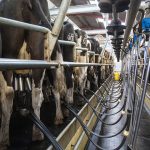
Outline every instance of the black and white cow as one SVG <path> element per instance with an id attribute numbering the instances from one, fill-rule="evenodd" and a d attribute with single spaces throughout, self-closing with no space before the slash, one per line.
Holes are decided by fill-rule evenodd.
<path id="1" fill-rule="evenodd" d="M 73 103 L 73 93 L 74 89 L 73 80 L 73 67 L 69 67 L 67 66 L 63 69 L 65 69 L 65 75 L 66 79 L 67 91 L 66 96 L 65 98 L 68 103 Z M 68 22 L 65 22 L 64 25 L 64 38 L 63 38 L 64 40 L 69 41 L 76 42 L 76 40 L 74 28 L 72 24 Z M 72 45 L 64 45 L 63 48 L 63 60 L 66 61 L 70 62 L 74 62 L 74 54 L 75 54 L 74 50 L 74 46 Z"/>
<path id="2" fill-rule="evenodd" d="M 29 31 L 22 29 L 11 27 L 1 25 L 2 47 L 2 56 L 0 57 L 7 58 L 17 58 L 20 50 L 24 45 L 23 43 L 25 42 L 27 52 L 31 54 L 31 59 L 37 59 L 42 60 L 44 59 L 44 55 L 45 45 L 44 46 L 45 35 L 42 33 L 37 32 Z M 43 26 L 47 27 L 51 29 L 51 26 L 49 21 L 50 17 L 48 7 L 47 0 L 11 0 L 1 0 L 0 3 L 0 16 L 16 20 Z M 2 118 L 0 132 L 0 146 L 2 147 L 8 145 L 9 141 L 9 126 L 10 118 L 12 110 L 13 98 L 14 94 L 12 86 L 12 71 L 6 71 L 2 74 L 0 71 L 0 93 L 1 93 L 0 97 L 0 101 L 2 109 Z M 32 105 L 35 113 L 39 118 L 40 116 L 40 107 L 43 100 L 42 95 L 42 80 L 43 70 L 39 69 L 35 69 L 32 74 L 33 78 L 32 101 Z M 33 131 L 33 139 L 35 140 L 42 139 L 43 137 L 42 133 L 34 126 Z"/>
<path id="3" fill-rule="evenodd" d="M 89 80 L 90 84 L 90 89 L 95 91 L 99 86 L 98 83 L 98 66 L 90 66 L 89 68 L 88 66 L 87 75 L 87 79 Z M 103 49 L 101 49 L 99 44 L 97 40 L 93 38 L 89 38 L 89 40 L 91 44 L 91 51 L 96 52 L 94 53 L 99 55 L 101 54 L 101 50 Z M 89 59 L 90 61 L 88 62 L 92 63 L 93 61 L 91 60 L 92 56 L 91 55 Z M 98 57 L 99 59 L 99 56 Z"/>
<path id="4" fill-rule="evenodd" d="M 75 67 L 74 70 L 74 80 L 75 88 L 79 88 L 78 89 L 83 96 L 84 93 L 84 88 L 86 87 L 87 73 L 87 67 Z M 87 48 L 87 35 L 84 31 L 76 29 L 78 30 L 74 31 L 76 32 L 77 40 L 77 45 L 75 46 L 80 47 Z M 77 52 L 76 55 L 76 62 L 85 63 L 89 62 L 88 61 L 87 57 L 87 53 L 85 52 Z"/>
<path id="5" fill-rule="evenodd" d="M 72 79 L 73 73 L 73 68 L 68 66 L 64 66 L 66 67 L 60 67 L 47 70 L 47 75 L 49 79 L 50 83 L 52 87 L 52 94 L 53 94 L 55 99 L 56 109 L 55 124 L 58 125 L 63 123 L 63 119 L 64 119 L 63 113 L 61 105 L 61 100 L 63 100 L 63 99 L 68 103 L 73 103 L 73 77 Z M 54 48 L 60 50 L 58 51 L 53 51 L 51 58 L 51 60 L 54 60 L 60 63 L 64 61 L 68 61 L 73 62 L 74 60 L 74 46 L 68 45 L 56 45 L 58 46 Z M 60 40 L 73 41 L 75 41 L 75 35 L 73 25 L 68 22 L 65 22 L 60 34 L 59 37 Z"/>

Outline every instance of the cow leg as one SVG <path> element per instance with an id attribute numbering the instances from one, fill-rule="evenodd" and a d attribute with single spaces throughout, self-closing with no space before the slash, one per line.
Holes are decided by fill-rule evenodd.
<path id="1" fill-rule="evenodd" d="M 9 146 L 9 128 L 10 118 L 12 111 L 13 99 L 14 95 L 13 88 L 9 86 L 7 86 L 7 84 L 2 74 L 2 72 L 0 72 L 0 99 L 2 115 L 1 121 L 0 136 L 0 148 L 1 150 L 5 149 L 8 144 Z"/>
<path id="2" fill-rule="evenodd" d="M 44 100 L 42 90 L 42 86 L 43 80 L 45 73 L 44 71 L 43 74 L 43 78 L 42 75 L 42 71 L 38 69 L 36 70 L 34 70 L 33 75 L 34 83 L 32 85 L 32 106 L 34 110 L 34 112 L 39 119 L 40 119 L 40 110 L 43 100 Z M 42 132 L 34 125 L 33 126 L 33 131 L 32 140 L 35 141 L 40 141 L 44 139 L 44 136 Z"/>
<path id="3" fill-rule="evenodd" d="M 80 92 L 83 96 L 84 94 L 84 89 L 85 87 L 84 82 L 80 82 L 82 83 L 80 87 Z"/>
<path id="4" fill-rule="evenodd" d="M 55 98 L 56 108 L 56 112 L 55 121 L 55 125 L 58 125 L 63 123 L 63 116 L 61 106 L 60 96 L 59 92 L 54 89 L 53 88 L 53 93 Z"/>
<path id="5" fill-rule="evenodd" d="M 39 119 L 40 117 L 40 110 L 43 100 L 42 88 L 35 87 L 33 84 L 32 91 L 32 104 L 34 111 L 34 112 Z M 32 140 L 35 141 L 39 141 L 44 139 L 44 136 L 42 132 L 34 125 L 33 126 L 33 131 Z"/>
<path id="6" fill-rule="evenodd" d="M 3 75 L 1 71 L 0 74 L 0 96 L 2 116 L 1 120 L 0 137 L 0 149 L 1 149 L 5 148 L 3 147 L 9 144 L 9 126 L 13 103 L 14 93 L 12 86 L 12 71 L 5 71 L 4 70 Z M 22 29 L 8 28 L 3 27 L 2 30 L 1 34 L 2 36 L 2 57 L 5 58 L 16 58 L 23 43 L 23 38 L 24 32 Z"/>
<path id="7" fill-rule="evenodd" d="M 72 76 L 73 72 L 74 71 L 67 69 L 65 69 L 66 84 L 67 87 L 65 99 L 67 103 L 72 104 L 73 104 L 73 97 L 74 89 L 73 78 L 73 74 Z"/>
<path id="8" fill-rule="evenodd" d="M 43 78 L 45 73 L 44 72 L 42 69 L 35 69 L 31 71 L 33 72 L 32 73 L 34 82 L 32 86 L 32 105 L 35 113 L 38 118 L 40 119 L 40 108 L 42 104 L 44 97 L 43 99 L 42 88 Z M 31 55 L 31 59 L 38 60 L 43 60 L 44 58 L 44 35 L 41 33 L 33 32 L 29 32 L 28 34 L 27 41 L 27 48 Z M 42 132 L 34 125 L 33 126 L 33 133 L 32 137 L 33 141 L 42 140 L 43 140 L 44 137 Z"/>
<path id="9" fill-rule="evenodd" d="M 65 99 L 68 104 L 73 104 L 73 98 L 74 88 L 73 87 L 68 89 L 67 88 L 66 95 Z M 69 117 L 69 110 L 68 109 L 64 109 L 64 115 L 65 117 Z"/>
<path id="10" fill-rule="evenodd" d="M 84 96 L 84 90 L 86 86 L 87 76 L 86 79 L 83 80 L 83 88 L 82 86 L 83 90 L 82 88 L 83 94 Z"/>
<path id="11" fill-rule="evenodd" d="M 67 103 L 72 104 L 73 102 L 73 96 L 74 88 L 73 87 L 68 89 L 67 88 L 66 94 L 66 98 L 65 98 Z"/>
<path id="12" fill-rule="evenodd" d="M 66 81 L 64 73 L 64 68 L 62 67 L 58 67 L 56 70 L 56 76 L 54 80 L 54 87 L 53 92 L 55 99 L 56 107 L 56 111 L 55 124 L 58 125 L 63 123 L 63 115 L 61 107 L 61 98 L 65 98 L 64 97 L 66 93 L 66 84 L 65 80 Z M 63 59 L 61 51 L 57 51 L 56 59 L 59 63 L 63 62 Z"/>
<path id="13" fill-rule="evenodd" d="M 80 92 L 83 96 L 84 94 L 84 88 L 86 87 L 87 75 L 85 73 L 83 76 L 82 74 L 82 78 L 81 76 L 79 83 L 80 81 Z"/>
<path id="14" fill-rule="evenodd" d="M 88 79 L 86 82 L 86 88 L 90 89 L 90 81 Z"/>
<path id="15" fill-rule="evenodd" d="M 61 99 L 60 101 L 61 96 L 60 94 L 61 92 L 63 96 L 65 93 L 64 89 L 65 90 L 63 79 L 63 72 L 61 71 L 61 67 L 60 67 L 56 69 L 52 69 L 46 70 L 47 72 L 48 77 L 50 82 L 53 87 L 52 88 L 52 92 L 55 100 L 56 112 L 54 124 L 58 125 L 63 123 L 63 116 L 61 106 Z"/>
<path id="16" fill-rule="evenodd" d="M 67 88 L 66 92 L 65 101 L 69 104 L 73 104 L 74 100 L 73 102 L 74 90 L 74 86 L 73 79 L 74 81 L 72 73 L 73 74 L 71 71 L 73 70 L 68 70 L 68 77 L 66 74 L 66 82 Z M 65 108 L 63 111 L 65 117 L 69 117 L 69 110 Z M 66 69 L 65 71 L 67 71 Z"/>

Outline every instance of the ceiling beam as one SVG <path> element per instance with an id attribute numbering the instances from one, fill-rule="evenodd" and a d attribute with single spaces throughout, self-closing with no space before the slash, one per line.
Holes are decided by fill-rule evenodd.
<path id="1" fill-rule="evenodd" d="M 70 6 L 67 12 L 67 15 L 72 15 L 76 14 L 89 13 L 96 12 L 100 12 L 100 8 L 98 6 L 94 5 L 78 5 L 74 6 Z M 51 16 L 54 16 L 58 14 L 59 10 L 59 8 L 55 8 L 53 9 L 49 9 Z"/>

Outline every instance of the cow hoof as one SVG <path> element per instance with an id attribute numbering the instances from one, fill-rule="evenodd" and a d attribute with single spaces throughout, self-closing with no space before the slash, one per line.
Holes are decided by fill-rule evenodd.
<path id="1" fill-rule="evenodd" d="M 32 141 L 41 141 L 45 138 L 44 137 L 43 133 L 39 132 L 41 133 L 38 133 L 32 137 Z"/>
<path id="2" fill-rule="evenodd" d="M 43 134 L 40 130 L 35 127 L 34 126 L 33 131 L 32 141 L 42 141 L 44 139 L 44 135 Z"/>
<path id="3" fill-rule="evenodd" d="M 55 123 L 53 124 L 58 125 L 64 124 L 63 123 L 63 119 L 61 118 L 55 118 Z"/>
<path id="4" fill-rule="evenodd" d="M 66 98 L 67 103 L 72 104 L 73 104 L 73 98 L 71 97 L 67 97 L 69 98 Z"/>
<path id="5" fill-rule="evenodd" d="M 65 109 L 64 110 L 64 115 L 65 117 L 69 117 L 69 110 Z"/>
<path id="6" fill-rule="evenodd" d="M 0 144 L 0 150 L 7 150 L 8 148 L 8 146 L 6 145 Z"/>

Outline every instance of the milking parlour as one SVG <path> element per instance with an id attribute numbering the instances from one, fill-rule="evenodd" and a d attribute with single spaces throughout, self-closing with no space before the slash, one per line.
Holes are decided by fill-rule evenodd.
<path id="1" fill-rule="evenodd" d="M 150 0 L 0 0 L 0 104 L 0 150 L 150 150 Z"/>

